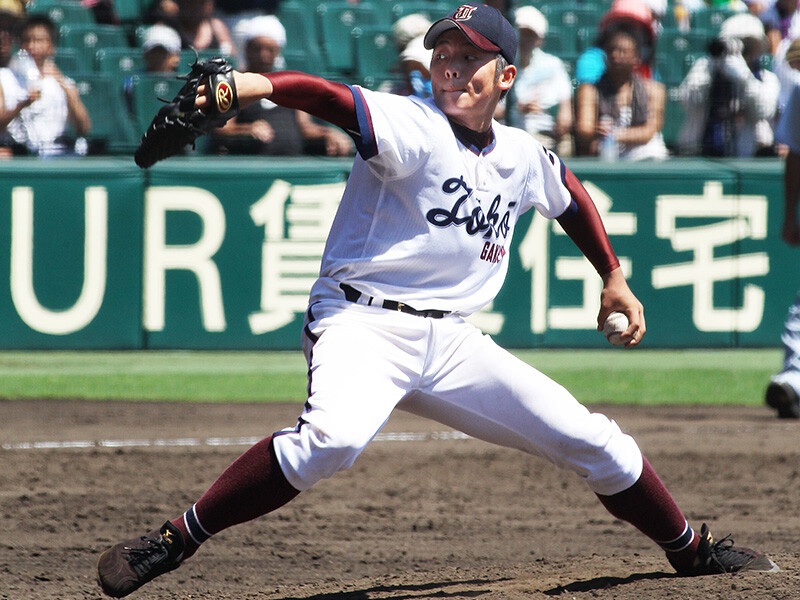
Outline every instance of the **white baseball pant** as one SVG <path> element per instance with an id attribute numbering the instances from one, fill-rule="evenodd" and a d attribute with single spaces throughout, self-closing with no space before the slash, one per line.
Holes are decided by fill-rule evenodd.
<path id="1" fill-rule="evenodd" d="M 296 428 L 279 431 L 273 436 L 277 459 L 290 484 L 301 491 L 351 465 L 387 421 L 394 407 L 430 418 L 479 439 L 544 457 L 556 464 L 576 472 L 596 494 L 611 495 L 626 489 L 638 481 L 644 460 L 635 441 L 605 416 L 587 411 L 566 389 L 503 349 L 459 316 L 449 315 L 440 319 L 421 317 L 341 300 L 324 300 L 308 307 L 302 345 L 309 365 L 309 398 Z"/>

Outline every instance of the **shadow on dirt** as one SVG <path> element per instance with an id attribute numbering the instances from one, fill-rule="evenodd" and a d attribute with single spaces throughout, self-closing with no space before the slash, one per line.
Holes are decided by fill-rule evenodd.
<path id="1" fill-rule="evenodd" d="M 288 597 L 281 600 L 367 600 L 375 598 L 374 594 L 382 594 L 378 597 L 388 600 L 417 600 L 449 598 L 478 598 L 492 593 L 491 584 L 503 581 L 508 581 L 512 578 L 498 578 L 496 579 L 476 579 L 460 581 L 453 581 L 419 584 L 382 585 L 358 590 L 322 593 L 303 597 Z M 446 589 L 460 586 L 480 586 L 487 585 L 485 589 L 458 590 L 448 591 Z"/>
<path id="2" fill-rule="evenodd" d="M 677 577 L 675 573 L 657 572 L 649 573 L 636 573 L 624 578 L 620 577 L 599 577 L 587 580 L 573 582 L 563 586 L 559 586 L 543 591 L 544 594 L 551 596 L 558 596 L 566 592 L 587 592 L 608 589 L 645 580 L 654 580 Z"/>

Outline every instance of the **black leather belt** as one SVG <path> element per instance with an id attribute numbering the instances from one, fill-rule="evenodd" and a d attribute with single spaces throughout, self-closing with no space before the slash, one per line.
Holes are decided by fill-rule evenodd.
<path id="1" fill-rule="evenodd" d="M 392 300 L 387 300 L 379 301 L 375 298 L 370 296 L 365 296 L 367 305 L 373 305 L 373 300 L 376 301 L 375 305 L 390 310 L 403 312 L 414 316 L 435 318 L 438 319 L 450 314 L 450 311 L 437 310 L 433 309 L 425 310 L 418 310 L 404 303 Z M 351 302 L 358 303 L 363 294 L 348 284 L 340 283 L 339 286 L 345 295 L 345 299 Z"/>

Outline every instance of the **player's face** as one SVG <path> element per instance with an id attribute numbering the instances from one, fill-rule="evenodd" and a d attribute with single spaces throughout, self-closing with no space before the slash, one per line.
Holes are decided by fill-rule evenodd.
<path id="1" fill-rule="evenodd" d="M 513 66 L 506 67 L 499 80 L 496 75 L 497 54 L 477 49 L 460 30 L 454 29 L 442 34 L 436 42 L 431 63 L 431 76 L 433 95 L 436 105 L 450 118 L 464 126 L 477 131 L 484 131 L 488 129 L 502 90 L 510 88 L 513 82 L 516 71 Z"/>

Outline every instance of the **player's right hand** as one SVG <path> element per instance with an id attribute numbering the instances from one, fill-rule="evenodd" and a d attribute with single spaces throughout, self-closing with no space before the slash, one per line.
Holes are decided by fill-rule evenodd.
<path id="1" fill-rule="evenodd" d="M 646 331 L 643 306 L 630 289 L 620 267 L 618 267 L 603 277 L 604 287 L 601 293 L 601 305 L 598 317 L 598 331 L 602 331 L 604 323 L 610 314 L 615 311 L 624 313 L 628 318 L 630 324 L 622 336 L 625 347 L 630 348 L 634 347 L 640 343 Z"/>

